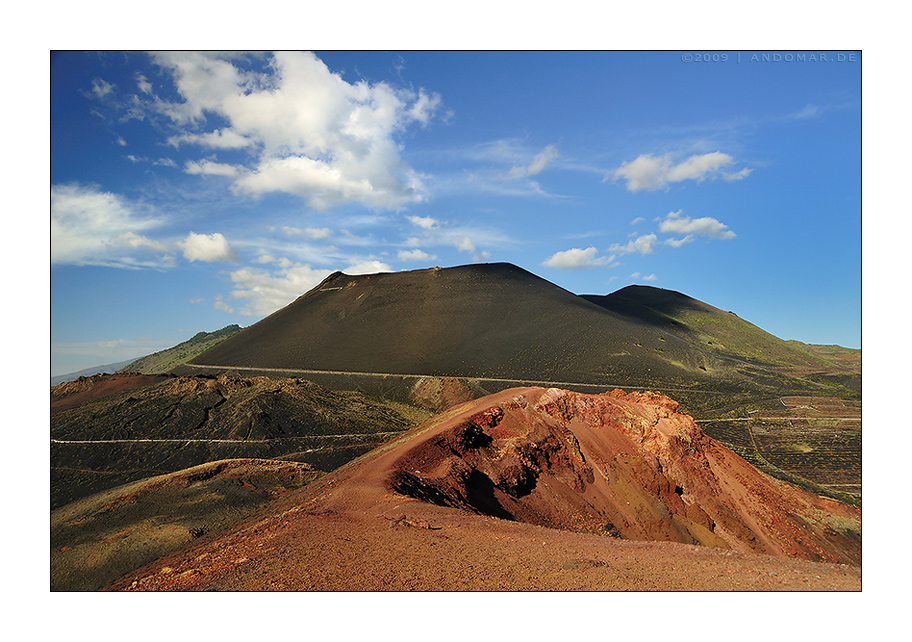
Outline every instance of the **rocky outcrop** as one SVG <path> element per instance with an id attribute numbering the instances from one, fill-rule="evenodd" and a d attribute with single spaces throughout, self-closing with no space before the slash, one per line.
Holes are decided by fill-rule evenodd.
<path id="1" fill-rule="evenodd" d="M 391 490 L 433 503 L 523 522 L 635 540 L 660 540 L 833 562 L 860 564 L 860 510 L 824 499 L 768 477 L 701 431 L 691 417 L 678 412 L 678 403 L 664 396 L 647 392 L 625 393 L 619 390 L 594 396 L 556 389 L 526 388 L 493 404 L 484 398 L 468 406 L 444 427 L 416 440 L 396 462 L 388 483 Z"/>

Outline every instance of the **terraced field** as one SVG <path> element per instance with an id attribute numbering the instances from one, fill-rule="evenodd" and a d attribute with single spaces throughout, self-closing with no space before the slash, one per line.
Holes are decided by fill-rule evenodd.
<path id="1" fill-rule="evenodd" d="M 784 479 L 806 483 L 817 490 L 838 499 L 859 503 L 861 496 L 861 458 L 862 444 L 861 421 L 861 402 L 832 398 L 792 396 L 772 400 L 746 412 L 747 416 L 721 419 L 706 418 L 698 420 L 705 432 L 767 472 Z"/>

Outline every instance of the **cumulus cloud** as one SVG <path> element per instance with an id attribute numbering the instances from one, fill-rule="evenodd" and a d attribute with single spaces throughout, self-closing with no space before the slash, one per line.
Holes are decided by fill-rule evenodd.
<path id="1" fill-rule="evenodd" d="M 236 57 L 202 52 L 167 52 L 154 55 L 156 62 L 172 75 L 182 102 L 157 101 L 155 108 L 186 130 L 168 140 L 172 145 L 193 144 L 213 149 L 248 149 L 253 155 L 253 163 L 234 175 L 236 191 L 256 196 L 272 192 L 285 192 L 302 197 L 312 208 L 324 210 L 345 203 L 358 202 L 372 208 L 395 209 L 424 199 L 426 191 L 421 176 L 403 161 L 398 137 L 412 123 L 427 125 L 441 105 L 440 96 L 419 90 L 395 88 L 385 83 L 348 82 L 328 69 L 313 53 L 286 51 L 267 56 L 268 70 L 263 72 L 244 70 Z M 208 131 L 201 131 L 211 113 L 227 125 Z"/>
<path id="2" fill-rule="evenodd" d="M 429 230 L 435 229 L 439 225 L 438 221 L 431 217 L 411 216 L 405 217 L 413 224 L 424 229 Z"/>
<path id="3" fill-rule="evenodd" d="M 646 276 L 644 276 L 639 272 L 634 272 L 628 277 L 630 280 L 637 281 L 653 282 L 657 280 L 657 277 L 654 273 Z"/>
<path id="4" fill-rule="evenodd" d="M 354 262 L 342 271 L 347 274 L 351 275 L 368 274 L 383 272 L 391 272 L 394 270 L 387 264 L 375 259 L 369 259 L 361 261 Z"/>
<path id="5" fill-rule="evenodd" d="M 541 263 L 543 266 L 560 269 L 576 269 L 608 265 L 614 260 L 615 256 L 600 256 L 596 247 L 589 247 L 584 249 L 576 248 L 557 252 Z"/>
<path id="6" fill-rule="evenodd" d="M 184 257 L 190 261 L 215 262 L 233 262 L 238 260 L 238 256 L 227 240 L 221 233 L 205 234 L 197 234 L 191 231 L 186 239 L 177 243 L 183 249 Z"/>
<path id="7" fill-rule="evenodd" d="M 469 236 L 462 236 L 462 237 L 453 239 L 453 243 L 456 248 L 460 251 L 470 252 L 474 252 L 476 248 L 474 243 Z"/>
<path id="8" fill-rule="evenodd" d="M 399 260 L 405 261 L 418 262 L 436 259 L 437 258 L 420 249 L 415 249 L 413 250 L 399 250 L 397 256 Z"/>
<path id="9" fill-rule="evenodd" d="M 640 236 L 631 240 L 624 246 L 616 244 L 610 247 L 608 251 L 624 253 L 637 253 L 644 255 L 653 253 L 653 249 L 657 241 L 657 235 L 653 233 Z"/>
<path id="10" fill-rule="evenodd" d="M 235 284 L 230 296 L 234 299 L 247 302 L 238 311 L 242 316 L 263 317 L 285 306 L 323 281 L 333 271 L 324 269 L 315 269 L 306 264 L 288 262 L 274 270 L 246 267 L 231 272 L 230 279 Z M 226 312 L 233 312 L 235 308 L 217 296 L 215 307 Z"/>
<path id="11" fill-rule="evenodd" d="M 92 186 L 67 184 L 51 186 L 51 264 L 104 265 L 119 267 L 160 266 L 169 264 L 172 259 L 168 246 L 139 233 L 159 227 L 163 221 L 144 208 L 117 195 Z"/>
<path id="12" fill-rule="evenodd" d="M 660 223 L 659 228 L 660 232 L 666 233 L 699 236 L 719 240 L 727 240 L 735 238 L 736 234 L 724 224 L 712 217 L 704 217 L 693 219 L 686 216 L 680 211 L 670 212 Z"/>
<path id="13" fill-rule="evenodd" d="M 722 169 L 733 164 L 734 160 L 730 155 L 720 152 L 712 152 L 705 154 L 691 156 L 679 163 L 674 163 L 672 154 L 657 156 L 650 154 L 644 154 L 631 161 L 622 163 L 620 167 L 607 175 L 605 179 L 625 180 L 627 188 L 631 192 L 646 191 L 655 191 L 667 188 L 670 183 L 677 183 L 689 180 L 699 181 L 712 180 L 720 177 L 730 181 L 743 179 L 752 171 L 746 168 L 734 173 L 723 173 Z"/>

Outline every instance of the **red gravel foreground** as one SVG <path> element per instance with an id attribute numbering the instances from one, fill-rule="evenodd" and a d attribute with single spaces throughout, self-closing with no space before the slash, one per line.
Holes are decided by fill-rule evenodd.
<path id="1" fill-rule="evenodd" d="M 293 509 L 251 524 L 225 538 L 194 549 L 186 555 L 164 559 L 111 587 L 118 590 L 285 590 L 338 591 L 417 590 L 421 591 L 630 590 L 636 591 L 763 590 L 856 591 L 861 589 L 861 571 L 858 567 L 804 561 L 792 558 L 742 553 L 666 542 L 637 542 L 569 532 L 474 515 L 391 496 L 387 510 L 373 516 L 359 516 Z"/>

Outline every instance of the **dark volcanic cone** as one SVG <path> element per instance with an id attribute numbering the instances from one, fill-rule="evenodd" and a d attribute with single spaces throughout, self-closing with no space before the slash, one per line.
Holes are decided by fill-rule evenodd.
<path id="1" fill-rule="evenodd" d="M 189 363 L 230 367 L 247 367 L 503 378 L 537 381 L 603 383 L 706 379 L 706 371 L 699 368 L 713 357 L 673 335 L 664 336 L 661 328 L 612 312 L 511 264 L 489 264 L 405 272 L 350 276 L 337 272 L 296 301 L 197 357 Z"/>

